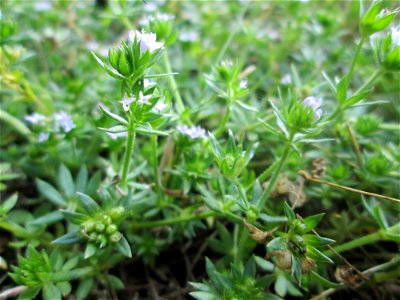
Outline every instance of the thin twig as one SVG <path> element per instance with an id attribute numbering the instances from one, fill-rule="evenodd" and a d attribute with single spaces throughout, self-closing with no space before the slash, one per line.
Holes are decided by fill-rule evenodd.
<path id="1" fill-rule="evenodd" d="M 399 202 L 400 204 L 400 199 L 395 198 L 383 195 L 373 193 L 364 191 L 333 183 L 318 179 L 311 176 L 305 171 L 300 169 L 299 174 L 302 176 L 306 179 L 310 181 L 328 185 L 334 187 L 354 192 L 365 195 L 383 199 L 395 202 Z"/>
<path id="2" fill-rule="evenodd" d="M 350 136 L 351 142 L 355 152 L 357 159 L 358 166 L 361 167 L 362 165 L 362 157 L 359 145 L 356 139 L 355 135 L 351 126 L 349 123 L 346 124 L 348 132 Z"/>

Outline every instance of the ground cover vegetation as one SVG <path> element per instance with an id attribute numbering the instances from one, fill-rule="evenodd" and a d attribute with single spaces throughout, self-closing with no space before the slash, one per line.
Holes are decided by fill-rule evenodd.
<path id="1" fill-rule="evenodd" d="M 400 34 L 398 1 L 125 1 L 5 1 L 1 3 L 0 28 L 1 37 L 0 184 L 0 298 L 43 299 L 398 299 L 400 267 L 399 245 L 400 109 Z"/>

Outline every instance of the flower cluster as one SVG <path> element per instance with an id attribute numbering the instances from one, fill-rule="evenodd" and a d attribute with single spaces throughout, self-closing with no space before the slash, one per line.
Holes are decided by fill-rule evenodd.
<path id="1" fill-rule="evenodd" d="M 200 139 L 207 140 L 207 137 L 205 129 L 200 127 L 201 126 L 193 126 L 189 127 L 186 125 L 178 125 L 176 128 L 180 133 L 184 135 L 189 137 L 194 140 L 195 139 Z"/>
<path id="2" fill-rule="evenodd" d="M 151 99 L 151 95 L 144 95 L 142 91 L 139 92 L 139 96 L 136 100 L 136 97 L 128 97 L 126 94 L 120 102 L 121 103 L 123 108 L 125 112 L 129 111 L 130 107 L 131 104 L 135 102 L 139 105 L 151 105 L 151 102 L 150 104 L 149 99 Z"/>
<path id="3" fill-rule="evenodd" d="M 322 114 L 322 109 L 320 108 L 322 104 L 323 101 L 322 98 L 317 98 L 313 96 L 312 96 L 304 99 L 303 104 L 304 107 L 310 107 L 314 112 L 314 116 L 316 120 L 319 120 L 321 118 Z"/>
<path id="4" fill-rule="evenodd" d="M 114 222 L 119 219 L 120 215 L 124 213 L 124 207 L 115 207 L 109 212 L 88 220 L 81 224 L 81 231 L 84 236 L 91 242 L 98 244 L 101 248 L 105 247 L 109 243 L 115 243 L 119 242 L 123 235 L 118 231 L 118 227 Z"/>
<path id="5" fill-rule="evenodd" d="M 159 42 L 156 41 L 157 37 L 155 33 L 146 33 L 143 29 L 141 32 L 137 30 L 135 30 L 129 32 L 129 40 L 132 42 L 137 41 L 140 45 L 140 50 L 141 56 L 144 52 L 148 51 L 151 53 L 158 49 L 160 49 L 163 47 L 163 43 Z"/>
<path id="6" fill-rule="evenodd" d="M 53 114 L 51 118 L 49 119 L 45 116 L 39 113 L 35 112 L 31 114 L 25 116 L 24 119 L 27 123 L 33 126 L 39 126 L 44 128 L 47 124 L 52 124 L 52 129 L 48 129 L 48 131 L 43 131 L 39 133 L 37 140 L 39 142 L 43 142 L 48 140 L 50 136 L 50 132 L 67 133 L 73 130 L 76 126 L 71 116 L 67 113 L 63 111 L 58 112 Z"/>

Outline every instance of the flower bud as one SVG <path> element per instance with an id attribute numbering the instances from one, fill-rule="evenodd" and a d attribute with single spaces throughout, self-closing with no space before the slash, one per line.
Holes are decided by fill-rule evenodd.
<path id="1" fill-rule="evenodd" d="M 112 220 L 117 220 L 123 215 L 125 211 L 124 207 L 120 206 L 113 208 L 109 211 L 108 215 L 110 216 Z"/>
<path id="2" fill-rule="evenodd" d="M 97 222 L 95 226 L 95 230 L 99 233 L 103 232 L 104 231 L 106 226 L 102 223 L 98 222 Z"/>
<path id="3" fill-rule="evenodd" d="M 118 70 L 122 75 L 127 76 L 131 75 L 131 70 L 132 72 L 131 66 L 128 60 L 124 54 L 122 54 L 119 59 Z"/>
<path id="4" fill-rule="evenodd" d="M 95 224 L 93 221 L 87 221 L 82 225 L 84 226 L 84 230 L 88 233 L 92 231 L 93 231 Z"/>
<path id="5" fill-rule="evenodd" d="M 118 228 L 117 227 L 115 224 L 111 224 L 107 226 L 106 231 L 108 234 L 112 234 L 116 232 Z"/>
<path id="6" fill-rule="evenodd" d="M 117 232 L 114 233 L 109 237 L 111 242 L 115 243 L 120 242 L 118 241 L 122 238 L 122 234 L 121 233 L 117 231 Z"/>
<path id="7" fill-rule="evenodd" d="M 102 218 L 102 222 L 104 225 L 108 225 L 112 223 L 112 221 L 111 217 L 107 215 L 103 215 Z"/>
<path id="8" fill-rule="evenodd" d="M 99 234 L 97 237 L 96 241 L 99 245 L 100 243 L 100 248 L 102 248 L 107 245 L 107 239 L 105 235 L 103 234 Z"/>
<path id="9" fill-rule="evenodd" d="M 110 48 L 108 54 L 109 61 L 111 65 L 113 68 L 118 70 L 118 66 L 119 60 L 121 54 L 121 50 L 117 48 Z"/>
<path id="10" fill-rule="evenodd" d="M 98 234 L 95 232 L 91 232 L 89 236 L 89 240 L 91 241 L 95 241 L 97 238 Z"/>
<path id="11" fill-rule="evenodd" d="M 398 12 L 393 11 L 381 10 L 382 1 L 375 1 L 366 12 L 361 19 L 359 27 L 362 37 L 367 37 L 375 33 L 383 30 L 388 27 Z"/>

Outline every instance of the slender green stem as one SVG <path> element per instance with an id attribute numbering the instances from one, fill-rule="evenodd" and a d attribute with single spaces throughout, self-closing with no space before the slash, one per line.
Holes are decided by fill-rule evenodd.
<path id="1" fill-rule="evenodd" d="M 347 86 L 349 86 L 353 76 L 355 65 L 357 61 L 363 45 L 366 39 L 367 38 L 362 38 L 359 43 L 354 57 L 352 63 L 348 76 L 347 81 Z"/>
<path id="2" fill-rule="evenodd" d="M 214 136 L 217 137 L 223 133 L 225 129 L 225 127 L 230 115 L 230 105 L 228 104 L 226 108 L 226 109 L 222 122 L 221 121 L 220 125 L 216 131 L 215 130 Z"/>
<path id="3" fill-rule="evenodd" d="M 181 113 L 185 111 L 185 107 L 177 86 L 176 81 L 174 76 L 168 76 L 167 79 L 172 92 L 173 96 L 176 101 L 176 104 L 178 113 Z M 163 55 L 163 59 L 166 70 L 166 73 L 172 73 L 169 57 L 167 50 L 168 49 L 164 49 Z"/>
<path id="4" fill-rule="evenodd" d="M 159 220 L 144 222 L 133 223 L 133 226 L 131 226 L 131 229 L 142 229 L 159 227 L 173 225 L 177 224 L 191 221 L 197 219 L 203 219 L 217 215 L 218 214 L 214 211 L 210 211 L 212 210 L 196 215 L 187 216 L 172 218 Z"/>
<path id="5" fill-rule="evenodd" d="M 135 131 L 135 125 L 133 120 L 130 120 L 130 122 L 128 130 L 128 135 L 127 146 L 125 154 L 124 162 L 121 179 L 121 187 L 124 188 L 127 186 L 127 176 L 129 169 L 132 153 L 135 141 L 136 132 Z"/>
<path id="6" fill-rule="evenodd" d="M 355 93 L 356 95 L 362 92 L 368 88 L 379 76 L 383 75 L 385 71 L 381 69 L 379 69 L 375 71 L 369 78 Z"/>
<path id="7" fill-rule="evenodd" d="M 360 247 L 364 245 L 369 244 L 385 239 L 386 234 L 384 233 L 394 231 L 398 231 L 399 225 L 395 225 L 389 228 L 381 229 L 375 232 L 350 241 L 341 245 L 339 245 L 333 248 L 336 252 L 340 253 L 343 252 L 356 248 Z M 334 254 L 331 250 L 329 250 L 325 252 L 326 255 L 331 256 Z"/>
<path id="8" fill-rule="evenodd" d="M 248 201 L 247 197 L 246 192 L 239 181 L 237 177 L 234 180 L 234 182 L 239 192 L 240 196 L 243 200 L 247 208 L 249 205 L 248 206 Z"/>
<path id="9" fill-rule="evenodd" d="M 346 243 L 334 247 L 334 250 L 339 253 L 341 253 L 350 250 L 354 248 L 360 247 L 364 245 L 376 242 L 382 239 L 383 238 L 381 229 L 378 231 L 373 233 L 350 241 Z M 331 250 L 327 251 L 327 256 L 333 255 L 333 252 Z"/>
<path id="10" fill-rule="evenodd" d="M 264 191 L 258 204 L 258 208 L 261 210 L 264 207 L 267 200 L 273 188 L 274 187 L 280 173 L 288 157 L 291 150 L 291 141 L 290 143 L 289 141 L 284 150 L 284 152 L 277 167 L 276 168 L 274 173 L 270 181 L 268 186 Z M 291 138 L 290 141 L 292 140 Z"/>
<path id="11" fill-rule="evenodd" d="M 160 200 L 162 196 L 160 187 L 160 183 L 158 169 L 158 158 L 157 153 L 158 143 L 158 139 L 157 135 L 153 135 L 151 138 L 152 145 L 153 165 L 153 169 L 155 185 L 155 189 L 157 193 L 158 197 L 158 200 Z"/>

